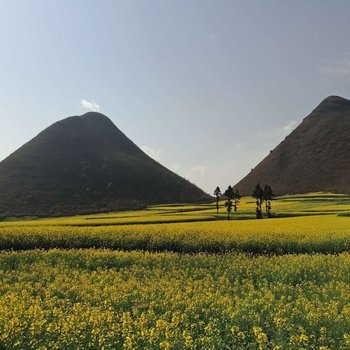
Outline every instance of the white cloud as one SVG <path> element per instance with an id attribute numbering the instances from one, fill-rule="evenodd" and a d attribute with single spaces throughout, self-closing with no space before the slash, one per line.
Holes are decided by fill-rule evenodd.
<path id="1" fill-rule="evenodd" d="M 146 145 L 144 145 L 140 147 L 142 150 L 144 152 L 149 156 L 155 160 L 159 162 L 161 161 L 161 157 L 163 152 L 160 150 L 154 149 Z"/>
<path id="2" fill-rule="evenodd" d="M 144 146 L 140 146 L 141 150 L 153 159 L 160 163 L 166 167 L 170 170 L 182 177 L 189 180 L 194 183 L 197 184 L 203 183 L 208 174 L 206 165 L 201 164 L 196 164 L 192 166 L 190 165 L 186 165 L 179 163 L 175 161 L 170 161 L 166 159 L 166 155 L 164 155 L 162 150 L 153 148 L 147 145 L 142 145 Z"/>
<path id="3" fill-rule="evenodd" d="M 203 176 L 205 173 L 207 169 L 207 167 L 203 165 L 196 165 L 192 167 L 187 171 L 187 176 L 190 179 L 194 177 Z"/>
<path id="4" fill-rule="evenodd" d="M 292 120 L 287 123 L 289 124 L 287 124 L 280 129 L 287 134 L 288 134 L 296 128 L 299 123 L 297 120 Z"/>
<path id="5" fill-rule="evenodd" d="M 207 167 L 201 164 L 197 164 L 191 167 L 184 166 L 176 162 L 167 162 L 166 159 L 163 159 L 163 151 L 159 149 L 155 149 L 146 145 L 142 145 L 144 146 L 140 146 L 141 150 L 146 153 L 150 157 L 158 162 L 162 162 L 162 164 L 172 171 L 180 175 L 181 176 L 191 180 L 202 176 L 207 172 Z"/>
<path id="6" fill-rule="evenodd" d="M 94 101 L 89 101 L 85 99 L 82 99 L 81 102 L 81 106 L 85 109 L 86 109 L 90 111 L 99 112 L 100 110 L 100 106 Z"/>
<path id="7" fill-rule="evenodd" d="M 179 163 L 173 162 L 175 163 L 171 163 L 169 166 L 169 169 L 176 173 L 178 173 L 181 169 L 181 167 Z"/>
<path id="8" fill-rule="evenodd" d="M 265 130 L 257 132 L 256 135 L 258 138 L 271 139 L 280 139 L 287 136 L 289 134 L 298 126 L 299 122 L 296 120 L 291 120 L 286 124 L 280 127 L 274 128 L 269 130 Z"/>
<path id="9" fill-rule="evenodd" d="M 320 71 L 333 78 L 340 79 L 346 79 L 346 80 L 350 79 L 350 54 L 348 54 L 343 57 L 331 63 L 326 64 L 319 67 Z"/>

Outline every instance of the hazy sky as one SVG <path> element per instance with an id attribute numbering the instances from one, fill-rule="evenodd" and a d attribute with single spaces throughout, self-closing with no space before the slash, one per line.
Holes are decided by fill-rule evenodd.
<path id="1" fill-rule="evenodd" d="M 350 0 L 300 0 L 286 1 L 276 0 L 236 1 L 174 0 L 114 1 L 100 0 L 21 0 L 0 0 L 0 118 L 1 124 L 0 159 L 4 158 L 52 123 L 67 116 L 81 114 L 90 109 L 96 109 L 107 115 L 133 141 L 161 163 L 210 192 L 218 185 L 224 188 L 237 182 L 291 131 L 325 96 L 336 94 L 350 99 Z"/>

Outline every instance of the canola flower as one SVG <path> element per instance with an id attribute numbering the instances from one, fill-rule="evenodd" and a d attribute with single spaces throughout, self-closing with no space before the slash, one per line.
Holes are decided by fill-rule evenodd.
<path id="1" fill-rule="evenodd" d="M 179 222 L 210 221 L 226 218 L 226 211 L 224 206 L 225 200 L 220 203 L 221 208 L 218 215 L 216 209 L 216 203 L 197 204 L 193 205 L 189 204 L 180 204 L 152 205 L 143 210 L 114 212 L 83 215 L 78 215 L 66 217 L 36 219 L 32 217 L 26 217 L 18 219 L 14 218 L 6 218 L 5 222 L 0 222 L 0 226 L 55 226 L 59 225 L 78 226 L 86 226 L 146 224 L 151 224 Z M 273 215 L 276 217 L 288 217 L 318 215 L 340 215 L 348 216 L 350 209 L 350 195 L 326 193 L 310 193 L 302 195 L 295 195 L 278 197 L 276 201 L 273 201 Z M 255 208 L 255 201 L 250 197 L 242 197 L 239 204 L 239 209 L 231 218 L 240 220 L 245 219 L 254 219 L 256 215 Z"/>
<path id="2" fill-rule="evenodd" d="M 287 196 L 273 205 L 278 211 L 290 215 L 321 215 L 268 220 L 218 221 L 215 210 L 209 205 L 198 206 L 178 205 L 155 206 L 144 211 L 102 214 L 65 218 L 10 222 L 0 223 L 0 343 L 0 349 L 241 349 L 350 349 L 350 254 L 350 247 L 349 198 L 341 195 L 323 194 L 310 194 L 305 196 Z M 241 201 L 242 218 L 252 217 L 250 198 Z"/>
<path id="3" fill-rule="evenodd" d="M 106 248 L 116 250 L 128 250 L 169 251 L 186 253 L 207 252 L 215 253 L 232 252 L 245 252 L 257 254 L 315 253 L 338 253 L 350 251 L 350 222 L 349 217 L 329 216 L 320 216 L 285 218 L 265 220 L 250 220 L 161 224 L 113 226 L 48 226 L 18 225 L 12 226 L 4 225 L 0 226 L 0 250 L 23 250 L 39 248 L 45 249 L 58 248 Z"/>
<path id="4" fill-rule="evenodd" d="M 224 254 L 220 255 L 130 252 L 119 252 L 104 250 L 43 251 L 36 250 L 25 252 L 9 252 L 0 254 L 0 348 L 5 349 L 188 349 L 323 349 L 350 349 L 350 256 L 347 252 L 339 255 L 322 255 L 252 256 L 241 254 Z"/>

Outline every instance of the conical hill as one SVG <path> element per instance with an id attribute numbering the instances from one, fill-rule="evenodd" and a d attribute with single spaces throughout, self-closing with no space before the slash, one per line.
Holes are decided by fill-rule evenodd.
<path id="1" fill-rule="evenodd" d="M 292 194 L 323 191 L 323 192 L 350 193 L 350 101 L 339 96 L 330 96 L 323 100 L 303 121 L 297 128 L 293 131 L 264 159 L 245 177 L 236 185 L 242 194 L 251 195 L 256 184 L 269 184 L 276 194 Z"/>
<path id="2" fill-rule="evenodd" d="M 130 140 L 104 114 L 90 112 L 80 116 L 70 117 L 53 124 L 0 163 L 0 216 L 15 216 L 34 215 L 39 216 L 64 215 L 140 208 L 150 203 L 190 202 L 208 199 L 208 195 L 191 183 L 172 172 L 148 156 Z"/>

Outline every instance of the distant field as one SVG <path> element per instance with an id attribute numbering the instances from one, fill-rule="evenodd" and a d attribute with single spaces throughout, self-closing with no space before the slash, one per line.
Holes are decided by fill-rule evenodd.
<path id="1" fill-rule="evenodd" d="M 255 203 L 251 198 L 243 198 L 237 213 L 228 222 L 223 208 L 216 214 L 215 205 L 191 205 L 179 204 L 151 207 L 146 210 L 49 219 L 18 220 L 9 218 L 0 224 L 0 349 L 110 349 L 218 349 L 320 349 L 350 349 L 350 197 L 343 195 L 314 193 L 306 195 L 284 196 L 272 204 L 275 218 L 259 220 L 254 219 Z"/>
<path id="2" fill-rule="evenodd" d="M 191 205 L 183 204 L 161 205 L 150 206 L 146 210 L 132 211 L 127 211 L 68 217 L 41 219 L 36 219 L 30 218 L 18 220 L 18 218 L 8 218 L 3 221 L 0 226 L 17 225 L 21 226 L 38 225 L 48 225 L 91 226 L 145 224 L 175 222 L 226 220 L 226 214 L 223 202 L 220 202 L 221 208 L 218 215 L 216 212 L 215 204 Z M 350 212 L 350 196 L 338 194 L 315 193 L 304 195 L 294 195 L 281 197 L 272 203 L 272 212 L 277 217 L 289 217 L 315 215 L 332 215 Z M 249 197 L 244 197 L 241 201 L 238 211 L 232 215 L 232 219 L 236 220 L 255 219 L 255 202 L 253 198 Z"/>
<path id="3" fill-rule="evenodd" d="M 157 252 L 169 251 L 187 253 L 208 252 L 213 253 L 236 252 L 245 252 L 257 254 L 316 253 L 338 253 L 350 250 L 350 218 L 333 215 L 325 216 L 312 216 L 263 220 L 222 221 L 139 225 L 93 226 L 7 226 L 0 228 L 0 249 L 7 250 L 17 250 L 62 248 L 66 249 L 77 248 L 100 248 L 118 250 L 141 250 Z"/>
<path id="4" fill-rule="evenodd" d="M 310 194 L 284 197 L 273 203 L 275 218 L 270 219 L 256 220 L 254 214 L 255 204 L 252 198 L 243 198 L 238 211 L 231 216 L 236 220 L 227 221 L 223 207 L 216 215 L 215 205 L 178 205 L 154 206 L 142 211 L 111 213 L 86 216 L 20 221 L 11 221 L 0 223 L 0 250 L 23 250 L 39 248 L 45 249 L 60 248 L 100 248 L 118 250 L 143 250 L 156 252 L 167 251 L 188 253 L 205 252 L 217 253 L 230 252 L 245 252 L 259 254 L 313 253 L 338 253 L 350 250 L 350 222 L 347 216 L 350 210 L 350 197 L 341 195 Z"/>

